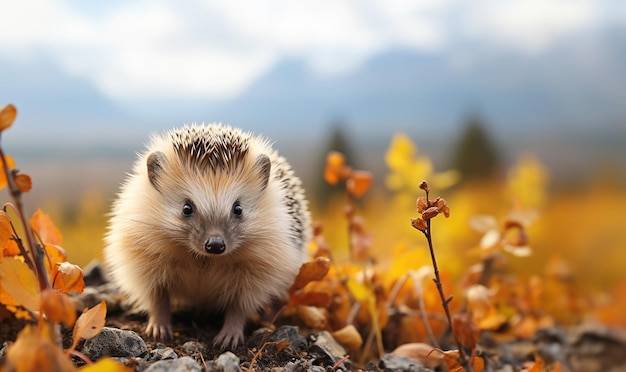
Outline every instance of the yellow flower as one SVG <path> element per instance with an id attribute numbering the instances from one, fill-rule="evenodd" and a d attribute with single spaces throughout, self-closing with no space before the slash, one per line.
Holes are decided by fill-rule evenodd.
<path id="1" fill-rule="evenodd" d="M 385 161 L 391 172 L 386 176 L 385 181 L 387 188 L 393 191 L 405 191 L 414 193 L 419 187 L 420 182 L 425 179 L 429 179 L 429 182 L 435 187 L 439 189 L 450 187 L 458 181 L 459 177 L 458 172 L 454 171 L 449 171 L 437 174 L 433 173 L 433 166 L 430 158 L 418 156 L 418 148 L 406 134 L 398 133 L 393 137 L 390 145 L 385 155 Z"/>

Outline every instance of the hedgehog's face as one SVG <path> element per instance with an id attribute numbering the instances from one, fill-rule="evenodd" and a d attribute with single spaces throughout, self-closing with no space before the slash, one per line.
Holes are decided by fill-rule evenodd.
<path id="1" fill-rule="evenodd" d="M 256 227 L 264 222 L 259 220 L 259 204 L 268 183 L 271 164 L 268 156 L 260 155 L 256 160 L 244 161 L 236 172 L 209 172 L 201 174 L 194 170 L 190 173 L 188 169 L 180 169 L 181 165 L 167 159 L 164 154 L 158 152 L 149 156 L 147 161 L 148 177 L 163 203 L 165 223 L 172 239 L 189 249 L 193 254 L 214 256 L 231 254 L 254 237 Z M 163 177 L 173 177 L 168 181 Z"/>

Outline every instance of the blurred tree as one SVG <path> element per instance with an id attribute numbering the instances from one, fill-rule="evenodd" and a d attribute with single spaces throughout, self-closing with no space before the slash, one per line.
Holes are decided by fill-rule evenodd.
<path id="1" fill-rule="evenodd" d="M 351 166 L 358 168 L 358 166 L 355 162 L 356 158 L 355 154 L 350 144 L 349 137 L 346 133 L 346 125 L 344 121 L 340 120 L 334 120 L 329 127 L 330 128 L 328 138 L 319 158 L 316 166 L 318 177 L 316 177 L 316 183 L 313 192 L 316 204 L 324 208 L 333 194 L 346 192 L 343 187 L 330 185 L 325 181 L 323 177 L 327 154 L 331 151 L 337 151 L 343 153 L 346 159 L 346 163 Z"/>
<path id="2" fill-rule="evenodd" d="M 500 165 L 500 159 L 496 144 L 489 135 L 479 115 L 473 114 L 466 119 L 463 131 L 452 149 L 452 167 L 460 172 L 462 182 L 474 180 L 478 180 L 491 177 L 496 175 Z"/>

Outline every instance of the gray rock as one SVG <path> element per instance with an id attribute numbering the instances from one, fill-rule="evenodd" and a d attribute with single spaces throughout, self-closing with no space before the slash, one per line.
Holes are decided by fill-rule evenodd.
<path id="1" fill-rule="evenodd" d="M 191 357 L 183 357 L 178 359 L 170 360 L 165 360 L 156 362 L 148 367 L 144 372 L 198 372 L 202 371 L 202 367 Z"/>
<path id="2" fill-rule="evenodd" d="M 312 365 L 312 360 L 302 359 L 294 362 L 290 362 L 285 365 L 283 372 L 326 372 L 325 368 L 321 366 L 316 366 Z"/>
<path id="3" fill-rule="evenodd" d="M 86 341 L 80 352 L 84 354 L 92 360 L 97 360 L 104 356 L 119 357 L 143 357 L 148 354 L 148 350 L 144 340 L 133 331 L 122 330 L 115 328 L 104 327 L 100 333 L 94 337 Z"/>
<path id="4" fill-rule="evenodd" d="M 267 337 L 266 341 L 271 342 L 281 342 L 286 341 L 290 342 L 290 347 L 296 350 L 306 350 L 307 346 L 307 342 L 305 338 L 300 335 L 299 328 L 295 326 L 283 325 L 277 329 L 271 334 Z"/>
<path id="5" fill-rule="evenodd" d="M 424 366 L 418 361 L 412 358 L 387 353 L 383 355 L 379 363 L 379 367 L 385 372 L 432 372 L 432 370 Z"/>
<path id="6" fill-rule="evenodd" d="M 313 341 L 309 348 L 309 354 L 314 360 L 316 364 L 320 364 L 326 366 L 333 366 L 339 362 L 347 353 L 345 349 L 334 338 L 328 331 L 323 331 L 313 336 Z M 340 364 L 339 368 L 349 370 L 351 369 L 351 360 L 347 360 Z"/>
<path id="7" fill-rule="evenodd" d="M 225 352 L 219 356 L 216 360 L 211 361 L 206 364 L 207 372 L 242 372 L 239 359 L 236 355 L 231 352 Z"/>
<path id="8" fill-rule="evenodd" d="M 158 348 L 151 351 L 150 351 L 149 355 L 147 359 L 149 361 L 156 361 L 165 360 L 176 359 L 179 357 L 176 353 L 172 348 L 168 347 L 163 347 L 165 348 Z"/>
<path id="9" fill-rule="evenodd" d="M 184 343 L 182 347 L 184 351 L 190 354 L 197 353 L 199 353 L 206 349 L 205 345 L 199 342 L 195 341 L 189 341 Z"/>

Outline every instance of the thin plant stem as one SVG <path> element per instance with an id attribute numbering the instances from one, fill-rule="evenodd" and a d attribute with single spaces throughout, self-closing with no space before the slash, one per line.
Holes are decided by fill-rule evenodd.
<path id="1" fill-rule="evenodd" d="M 450 329 L 452 329 L 452 320 L 449 308 L 449 303 L 452 299 L 452 297 L 446 298 L 440 277 L 433 244 L 432 241 L 432 236 L 431 219 L 427 219 L 426 222 L 427 228 L 423 233 L 427 240 L 428 245 L 435 276 L 434 281 L 438 290 L 442 304 Z M 465 371 L 472 371 L 471 366 L 469 363 L 462 344 L 454 331 L 452 333 L 455 339 L 459 353 L 459 362 Z M 431 204 L 429 198 L 429 194 L 428 190 L 425 190 L 426 194 L 426 201 L 429 208 Z"/>
<path id="2" fill-rule="evenodd" d="M 16 210 L 24 229 L 27 243 L 33 257 L 33 261 L 40 289 L 42 290 L 50 287 L 45 270 L 44 259 L 43 261 L 44 254 L 43 249 L 40 245 L 36 243 L 29 221 L 26 220 L 25 216 L 24 207 L 21 199 L 22 191 L 15 185 L 13 172 L 9 169 L 4 152 L 0 145 L 0 156 L 3 166 L 3 170 L 7 180 L 7 184 L 12 198 L 13 198 Z"/>

